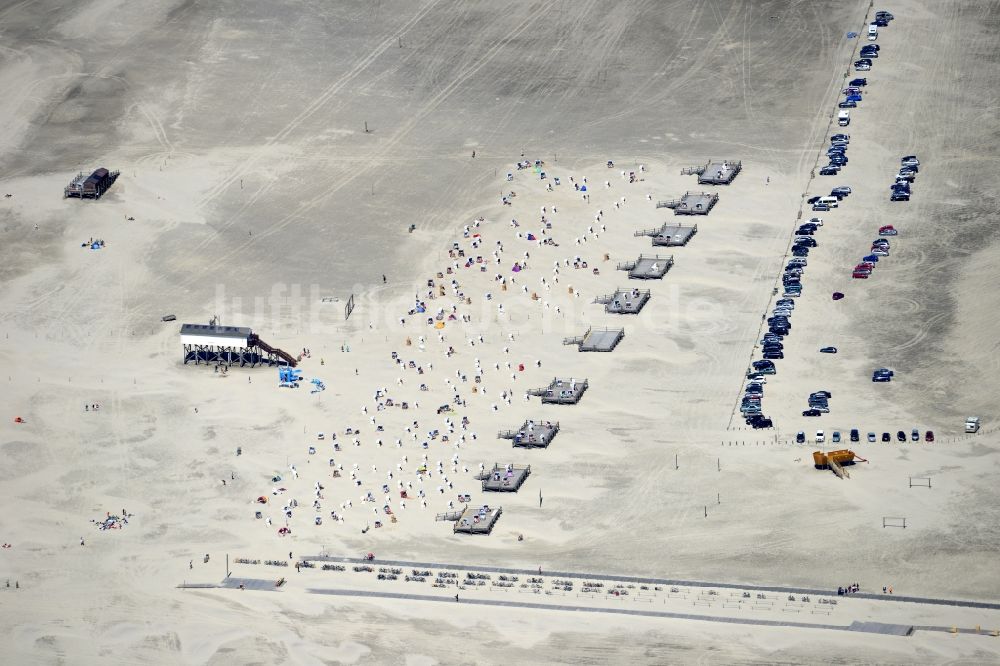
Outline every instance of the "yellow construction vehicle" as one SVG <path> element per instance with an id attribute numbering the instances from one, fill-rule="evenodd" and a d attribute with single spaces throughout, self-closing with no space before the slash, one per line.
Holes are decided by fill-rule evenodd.
<path id="1" fill-rule="evenodd" d="M 835 473 L 839 478 L 849 478 L 849 474 L 844 468 L 844 466 L 853 465 L 856 461 L 869 462 L 865 459 L 861 458 L 853 451 L 844 449 L 824 453 L 816 450 L 813 454 L 814 464 L 817 469 L 829 469 Z"/>

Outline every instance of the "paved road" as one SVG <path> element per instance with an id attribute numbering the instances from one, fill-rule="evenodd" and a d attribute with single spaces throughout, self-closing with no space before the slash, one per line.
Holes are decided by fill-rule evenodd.
<path id="1" fill-rule="evenodd" d="M 835 595 L 835 591 L 827 589 L 752 585 L 735 583 L 695 581 L 586 573 L 543 570 L 543 576 L 592 580 L 610 580 L 622 582 L 674 586 L 699 587 L 812 595 Z M 320 556 L 304 556 L 302 560 L 333 562 L 355 564 L 364 564 L 421 569 L 440 569 L 523 575 L 539 575 L 538 570 L 452 564 L 382 560 L 369 561 L 359 558 Z M 851 597 L 877 600 L 888 602 L 904 602 L 1000 610 L 1000 603 L 984 602 L 864 593 L 854 593 Z"/>
<path id="2" fill-rule="evenodd" d="M 814 624 L 801 622 L 729 617 L 659 611 L 592 607 L 556 604 L 545 604 L 516 601 L 492 600 L 460 598 L 456 601 L 454 596 L 442 596 L 340 589 L 324 589 L 310 588 L 309 593 L 348 597 L 361 597 L 424 601 L 457 604 L 493 606 L 594 613 L 607 613 L 651 617 L 766 626 L 822 629 L 907 636 L 915 629 L 906 625 L 894 625 L 866 622 L 854 622 L 850 625 Z M 948 630 L 932 627 L 921 627 L 922 630 Z"/>

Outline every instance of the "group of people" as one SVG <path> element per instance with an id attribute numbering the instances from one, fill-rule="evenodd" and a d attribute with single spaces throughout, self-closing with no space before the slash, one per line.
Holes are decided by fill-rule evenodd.
<path id="1" fill-rule="evenodd" d="M 453 421 L 450 412 L 479 400 L 492 400 L 488 408 L 497 413 L 501 406 L 512 406 L 514 387 L 493 384 L 505 381 L 501 374 L 508 373 L 512 385 L 526 364 L 502 358 L 493 363 L 483 363 L 479 358 L 471 359 L 474 368 L 463 367 L 454 343 L 448 340 L 443 326 L 453 321 L 473 322 L 471 290 L 466 282 L 491 279 L 505 293 L 509 284 L 519 292 L 511 298 L 530 296 L 537 306 L 560 311 L 558 304 L 538 297 L 528 289 L 529 252 L 506 262 L 503 240 L 487 240 L 482 216 L 464 227 L 461 240 L 448 249 L 448 264 L 427 281 L 426 293 L 417 293 L 399 321 L 401 328 L 423 328 L 425 323 L 434 325 L 437 341 L 429 334 L 408 336 L 405 343 L 418 349 L 411 361 L 398 352 L 391 352 L 392 365 L 399 374 L 392 393 L 387 386 L 378 385 L 360 410 L 368 420 L 364 429 L 352 427 L 340 431 L 351 439 L 341 443 L 334 432 L 329 441 L 339 459 L 330 458 L 330 466 L 321 466 L 323 477 L 341 478 L 349 476 L 349 484 L 376 515 L 396 516 L 394 509 L 406 509 L 406 501 L 415 498 L 426 508 L 429 495 L 422 486 L 436 475 L 436 495 L 455 489 L 457 473 L 467 473 L 469 468 L 461 464 L 457 450 L 472 445 L 477 438 L 467 415 Z M 412 444 L 427 451 L 441 443 L 453 448 L 450 470 L 439 460 L 436 466 L 429 465 L 427 452 L 414 467 L 405 456 L 391 469 L 379 472 L 373 464 L 374 479 L 362 479 L 359 464 L 345 466 L 340 461 L 343 451 L 357 450 L 369 441 L 378 446 Z M 436 392 L 435 364 L 419 354 L 440 352 L 449 373 L 454 369 L 455 377 L 442 376 L 451 410 L 437 409 L 444 426 L 418 425 L 418 419 L 399 419 L 403 409 L 421 410 L 408 391 Z M 556 260 L 550 277 L 539 276 L 541 290 L 550 292 L 559 282 L 561 268 L 588 269 L 588 261 L 578 255 Z M 540 236 L 529 239 L 540 245 L 554 245 L 547 233 L 553 227 L 556 217 L 567 214 L 548 201 L 539 211 Z M 298 484 L 298 471 L 293 463 L 288 465 L 292 478 L 285 481 L 289 488 L 273 488 L 271 495 L 289 493 L 289 501 L 280 507 L 282 522 L 286 524 L 298 503 L 292 497 Z M 317 479 L 309 503 L 317 517 L 327 501 L 323 487 Z M 335 512 L 325 508 L 335 523 L 342 523 L 353 504 L 347 497 Z M 601 209 L 584 235 L 595 238 L 606 229 Z M 269 504 L 255 507 L 257 516 L 270 527 Z M 470 347 L 487 343 L 483 335 L 465 334 Z M 508 316 L 503 303 L 497 303 L 496 316 L 502 323 Z M 542 167 L 542 161 L 521 160 L 519 168 Z M 560 387 L 566 395 L 577 389 L 574 381 Z M 478 292 L 488 301 L 495 297 L 487 286 Z M 458 271 L 479 266 L 460 282 Z M 403 379 L 407 371 L 420 378 L 411 384 Z M 311 456 L 321 448 L 318 444 L 307 448 Z M 514 222 L 515 236 L 526 238 Z M 579 290 L 569 289 L 571 296 L 579 299 Z M 309 358 L 310 349 L 302 348 L 302 357 Z M 505 197 L 510 204 L 515 195 L 512 191 Z M 531 421 L 528 436 L 532 437 L 535 424 Z M 502 272 L 487 271 L 490 263 Z M 509 476 L 513 470 L 507 466 L 502 476 Z M 511 354 L 511 346 L 502 347 L 504 353 Z M 441 404 L 429 399 L 424 406 Z M 398 437 L 388 434 L 399 427 Z M 412 321 L 412 316 L 422 316 L 422 321 Z M 496 302 L 508 296 L 497 294 Z M 582 189 L 571 176 L 569 181 Z M 507 264 L 509 272 L 499 267 Z M 496 375 L 488 372 L 490 364 Z M 316 526 L 323 522 L 314 518 Z"/>

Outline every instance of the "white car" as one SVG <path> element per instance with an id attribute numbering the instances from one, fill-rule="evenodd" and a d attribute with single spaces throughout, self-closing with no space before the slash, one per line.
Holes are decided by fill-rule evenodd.
<path id="1" fill-rule="evenodd" d="M 818 226 L 823 226 L 824 223 L 822 218 L 814 217 L 815 218 L 810 218 L 808 221 L 809 223 L 814 224 Z"/>
<path id="2" fill-rule="evenodd" d="M 816 433 L 815 438 L 816 444 L 825 442 L 825 434 L 823 430 L 817 430 Z"/>

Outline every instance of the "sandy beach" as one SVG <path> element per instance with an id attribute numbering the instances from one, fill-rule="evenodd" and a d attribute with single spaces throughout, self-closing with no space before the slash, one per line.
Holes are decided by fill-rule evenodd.
<path id="1" fill-rule="evenodd" d="M 7 368 L 0 437 L 8 510 L 0 520 L 5 658 L 11 663 L 755 663 L 1000 663 L 1000 588 L 992 566 L 998 545 L 995 274 L 998 179 L 986 166 L 995 149 L 996 7 L 987 2 L 815 3 L 514 3 L 503 9 L 469 2 L 226 4 L 90 0 L 82 4 L 0 3 L 3 164 L 0 354 Z M 774 428 L 750 429 L 737 409 L 800 222 L 822 216 L 777 374 L 766 377 L 764 405 Z M 850 164 L 836 177 L 817 176 L 850 64 L 876 8 L 894 12 L 850 127 Z M 211 323 L 244 328 L 296 358 L 295 375 L 282 382 L 276 366 L 186 362 L 180 326 Z M 60 197 L 72 177 L 102 166 L 121 173 L 97 201 Z M 887 223 L 900 230 L 870 280 L 852 280 L 850 268 Z M 888 189 L 902 154 L 922 161 L 911 202 L 889 203 Z M 862 458 L 844 479 L 812 465 L 812 452 L 849 446 Z M 682 170 L 713 160 L 741 164 L 731 185 L 704 185 Z M 679 215 L 659 205 L 691 192 L 719 195 L 708 215 Z M 698 227 L 684 246 L 657 248 L 647 234 L 667 223 Z M 813 214 L 805 200 L 839 184 L 854 190 L 835 210 Z M 540 394 L 556 378 L 565 393 L 587 385 L 577 404 L 545 404 Z M 616 340 L 609 353 L 579 351 L 575 340 L 604 330 Z M 808 395 L 830 391 L 830 413 L 804 418 Z M 913 430 L 921 441 L 869 443 L 865 434 Z M 614 314 L 605 306 L 649 293 L 638 314 Z M 632 280 L 628 268 L 643 257 L 663 276 Z M 514 446 L 526 435 L 557 427 L 548 446 Z M 879 366 L 897 373 L 887 385 L 870 381 Z M 487 482 L 521 484 L 514 493 L 484 490 Z M 963 432 L 970 415 L 983 419 L 980 433 Z"/>

